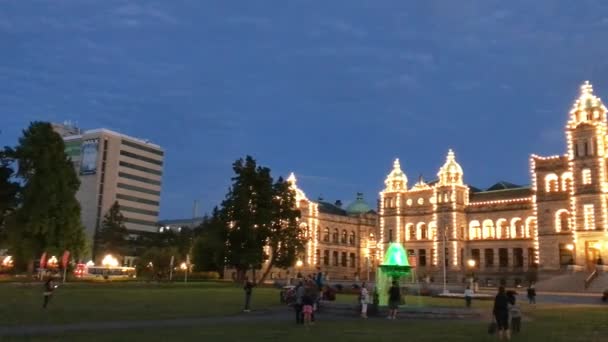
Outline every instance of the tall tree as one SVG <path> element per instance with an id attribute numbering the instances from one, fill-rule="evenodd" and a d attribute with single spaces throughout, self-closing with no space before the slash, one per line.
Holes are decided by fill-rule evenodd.
<path id="1" fill-rule="evenodd" d="M 23 185 L 20 194 L 20 205 L 16 212 L 16 219 L 15 226 L 9 229 L 9 238 L 11 249 L 17 260 L 29 261 L 30 269 L 33 264 L 33 260 L 45 251 L 57 255 L 65 250 L 70 250 L 73 256 L 80 256 L 85 245 L 85 238 L 80 216 L 80 206 L 75 196 L 80 184 L 78 177 L 70 159 L 66 154 L 63 139 L 54 131 L 49 123 L 41 122 L 33 122 L 23 133 L 14 152 L 14 157 L 18 165 L 17 174 Z"/>
<path id="2" fill-rule="evenodd" d="M 272 219 L 268 226 L 267 251 L 265 267 L 260 282 L 264 281 L 273 267 L 277 267 L 285 269 L 294 265 L 299 257 L 303 254 L 306 241 L 305 232 L 299 225 L 300 212 L 296 207 L 295 193 L 291 187 L 290 183 L 279 178 L 273 186 Z"/>
<path id="3" fill-rule="evenodd" d="M 125 255 L 126 251 L 128 234 L 124 221 L 124 217 L 121 212 L 119 203 L 116 201 L 104 216 L 101 229 L 98 236 L 99 245 L 104 253 L 111 253 L 117 255 Z"/>
<path id="4" fill-rule="evenodd" d="M 211 217 L 206 217 L 198 229 L 200 232 L 194 243 L 193 250 L 193 262 L 196 270 L 203 271 L 215 271 L 223 275 L 224 269 L 226 251 L 227 227 L 220 211 L 216 206 L 213 211 Z"/>
<path id="5" fill-rule="evenodd" d="M 4 226 L 5 228 L 6 219 L 15 209 L 17 205 L 17 196 L 20 188 L 18 183 L 13 180 L 14 171 L 11 165 L 12 160 L 7 155 L 11 152 L 7 149 L 5 150 L 0 150 L 0 236 L 5 232 Z M 5 237 L 0 240 L 5 242 Z"/>
<path id="6" fill-rule="evenodd" d="M 251 269 L 259 269 L 263 263 L 265 258 L 264 248 L 268 234 L 268 230 L 272 217 L 272 179 L 270 175 L 270 169 L 258 166 L 256 162 L 250 155 L 243 159 L 239 159 L 232 165 L 235 175 L 232 179 L 233 183 L 222 205 L 224 214 L 229 226 L 227 237 L 226 252 L 226 265 L 236 269 L 238 279 L 242 279 L 247 271 Z"/>

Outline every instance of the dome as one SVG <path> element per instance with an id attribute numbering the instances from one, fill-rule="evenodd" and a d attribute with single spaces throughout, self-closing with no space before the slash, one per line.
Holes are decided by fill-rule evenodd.
<path id="1" fill-rule="evenodd" d="M 592 86 L 587 80 L 581 87 L 580 96 L 575 102 L 570 112 L 571 118 L 571 122 L 576 124 L 587 121 L 598 120 L 605 121 L 605 115 L 607 111 L 600 98 L 594 95 Z"/>
<path id="2" fill-rule="evenodd" d="M 304 200 L 308 200 L 305 194 L 297 185 L 297 180 L 294 173 L 292 172 L 288 178 L 287 181 L 290 185 L 291 191 L 292 189 L 295 193 L 295 199 L 298 206 L 299 206 L 300 201 Z"/>
<path id="3" fill-rule="evenodd" d="M 462 168 L 456 161 L 454 152 L 450 149 L 447 156 L 445 164 L 441 167 L 438 174 L 440 181 L 440 185 L 449 185 L 456 184 L 463 185 L 462 180 L 463 172 Z"/>
<path id="4" fill-rule="evenodd" d="M 350 215 L 355 215 L 364 214 L 369 212 L 372 211 L 371 207 L 364 201 L 362 193 L 357 193 L 357 195 L 356 200 L 349 205 L 346 209 L 346 212 Z"/>

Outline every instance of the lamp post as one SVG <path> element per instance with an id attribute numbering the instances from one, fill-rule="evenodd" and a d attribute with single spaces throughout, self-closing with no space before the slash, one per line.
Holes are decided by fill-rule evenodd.
<path id="1" fill-rule="evenodd" d="M 182 262 L 180 265 L 180 269 L 185 272 L 184 275 L 184 282 L 187 283 L 188 270 L 188 266 L 186 262 Z"/>

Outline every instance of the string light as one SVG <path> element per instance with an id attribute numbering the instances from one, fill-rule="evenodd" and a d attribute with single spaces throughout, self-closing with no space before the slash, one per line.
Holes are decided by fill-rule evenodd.
<path id="1" fill-rule="evenodd" d="M 526 197 L 524 198 L 520 198 L 505 200 L 484 201 L 480 202 L 470 202 L 469 205 L 472 206 L 477 206 L 490 205 L 501 204 L 520 203 L 529 202 L 533 199 L 530 197 Z"/>

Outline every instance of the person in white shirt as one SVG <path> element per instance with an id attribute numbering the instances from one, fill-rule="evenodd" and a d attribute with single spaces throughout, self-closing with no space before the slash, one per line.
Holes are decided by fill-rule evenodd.
<path id="1" fill-rule="evenodd" d="M 369 293 L 366 287 L 366 283 L 363 283 L 361 287 L 360 294 L 359 298 L 361 306 L 361 317 L 363 318 L 367 318 L 367 308 L 369 301 Z"/>
<path id="2" fill-rule="evenodd" d="M 467 287 L 464 292 L 464 296 L 466 304 L 466 307 L 469 308 L 471 307 L 472 298 L 474 293 L 470 286 L 467 286 Z"/>

